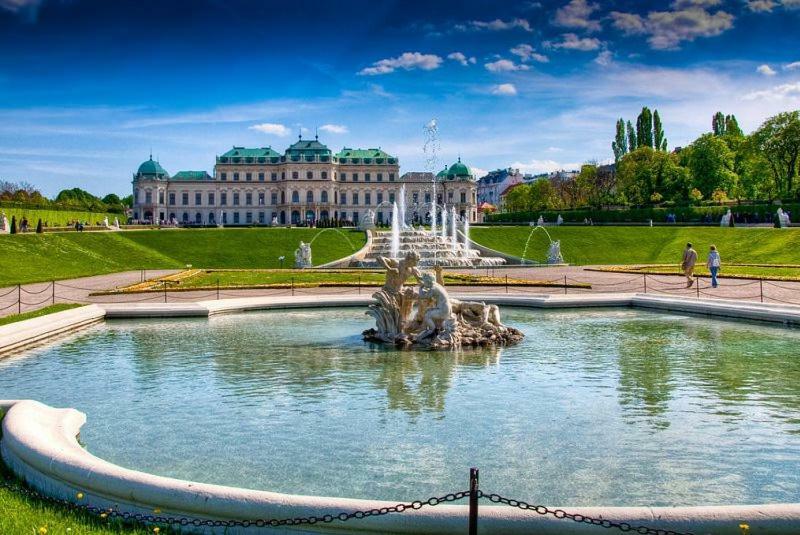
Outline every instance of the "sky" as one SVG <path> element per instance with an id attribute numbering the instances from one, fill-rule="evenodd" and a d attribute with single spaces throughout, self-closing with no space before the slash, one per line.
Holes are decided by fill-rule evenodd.
<path id="1" fill-rule="evenodd" d="M 272 2 L 264 0 L 0 0 L 0 180 L 28 181 L 50 196 L 64 188 L 79 187 L 100 195 L 130 193 L 132 173 L 151 152 L 171 174 L 181 170 L 212 170 L 216 156 L 236 146 L 271 146 L 281 152 L 299 136 L 318 137 L 332 149 L 379 147 L 400 158 L 401 172 L 425 170 L 423 126 L 435 117 L 439 127 L 441 167 L 461 157 L 478 176 L 492 169 L 510 166 L 531 173 L 574 168 L 588 161 L 608 162 L 617 118 L 634 121 L 642 106 L 659 109 L 670 147 L 683 146 L 710 129 L 713 112 L 734 113 L 747 133 L 773 114 L 800 107 L 800 0 L 670 0 L 414 1 L 316 1 Z"/>

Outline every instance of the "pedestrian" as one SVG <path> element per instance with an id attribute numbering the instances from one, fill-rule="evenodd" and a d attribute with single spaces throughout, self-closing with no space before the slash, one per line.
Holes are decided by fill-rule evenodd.
<path id="1" fill-rule="evenodd" d="M 694 280 L 693 270 L 697 260 L 697 252 L 692 247 L 692 243 L 687 243 L 686 248 L 684 251 L 681 267 L 687 280 L 687 288 L 692 287 L 695 281 Z"/>
<path id="2" fill-rule="evenodd" d="M 710 245 L 710 250 L 707 261 L 707 266 L 711 274 L 711 280 L 713 288 L 718 288 L 718 283 L 717 276 L 719 272 L 721 265 L 721 260 L 720 255 L 715 246 L 716 245 Z"/>

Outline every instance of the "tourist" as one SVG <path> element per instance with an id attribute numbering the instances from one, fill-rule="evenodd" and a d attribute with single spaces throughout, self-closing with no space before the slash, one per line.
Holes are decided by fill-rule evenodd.
<path id="1" fill-rule="evenodd" d="M 717 276 L 721 266 L 721 259 L 719 253 L 714 245 L 710 245 L 710 250 L 707 261 L 707 266 L 711 274 L 711 280 L 713 288 L 718 288 L 718 283 Z"/>
<path id="2" fill-rule="evenodd" d="M 691 287 L 694 283 L 693 271 L 697 260 L 697 252 L 692 247 L 692 243 L 687 243 L 683 256 L 681 267 L 687 280 L 687 288 Z"/>

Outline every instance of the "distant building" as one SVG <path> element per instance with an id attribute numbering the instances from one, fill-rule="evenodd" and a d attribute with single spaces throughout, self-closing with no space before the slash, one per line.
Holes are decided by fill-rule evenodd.
<path id="1" fill-rule="evenodd" d="M 488 203 L 498 207 L 501 203 L 501 194 L 512 185 L 523 183 L 524 177 L 518 169 L 506 168 L 508 169 L 498 169 L 490 172 L 486 175 L 478 180 L 477 189 L 477 195 L 478 203 Z"/>
<path id="2" fill-rule="evenodd" d="M 420 221 L 429 222 L 433 177 L 431 173 L 407 173 L 401 177 L 398 159 L 380 149 L 343 149 L 335 154 L 317 139 L 307 141 L 301 138 L 281 154 L 269 147 L 256 148 L 234 147 L 217 158 L 213 176 L 204 171 L 181 171 L 172 176 L 153 158 L 142 163 L 133 177 L 133 220 L 152 222 L 175 222 L 186 225 L 235 225 L 270 224 L 273 220 L 280 224 L 300 224 L 335 219 L 358 223 L 368 209 L 374 211 L 378 222 L 390 222 L 392 205 L 399 195 L 401 186 L 406 183 L 407 213 Z M 456 207 L 458 213 L 474 222 L 478 218 L 475 180 L 468 167 L 459 161 L 436 176 L 438 204 Z"/>

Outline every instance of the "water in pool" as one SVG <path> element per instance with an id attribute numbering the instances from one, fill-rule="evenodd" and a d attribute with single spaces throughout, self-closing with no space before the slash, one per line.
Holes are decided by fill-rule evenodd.
<path id="1" fill-rule="evenodd" d="M 526 339 L 515 347 L 454 353 L 401 352 L 363 344 L 359 333 L 371 324 L 361 308 L 264 312 L 200 319 L 110 321 L 50 345 L 0 361 L 0 398 L 33 398 L 54 406 L 73 406 L 89 415 L 80 437 L 92 453 L 121 465 L 178 478 L 292 493 L 410 500 L 466 489 L 469 466 L 481 467 L 481 488 L 515 498 L 558 505 L 665 505 L 785 502 L 800 500 L 800 332 L 791 329 L 623 309 L 552 311 L 503 309 L 503 321 L 524 331 Z"/>

